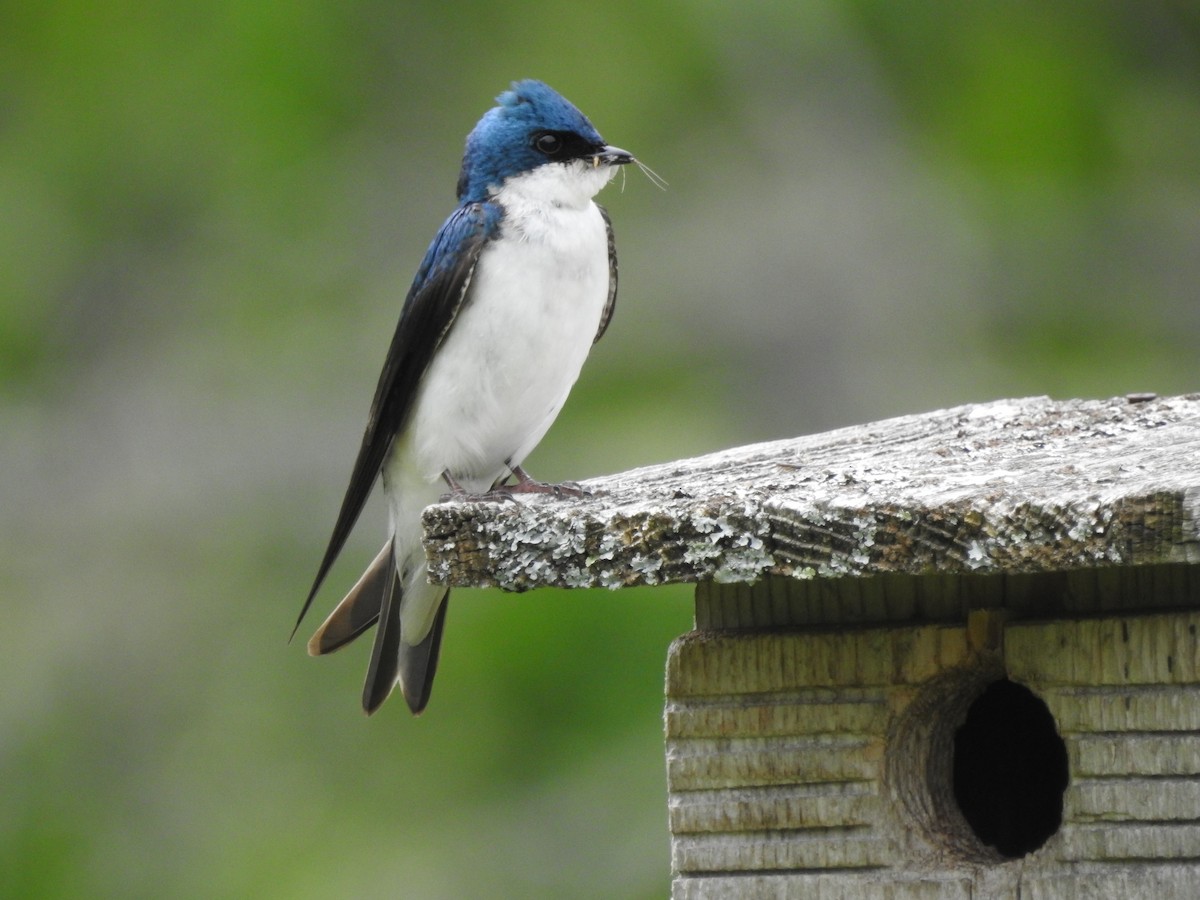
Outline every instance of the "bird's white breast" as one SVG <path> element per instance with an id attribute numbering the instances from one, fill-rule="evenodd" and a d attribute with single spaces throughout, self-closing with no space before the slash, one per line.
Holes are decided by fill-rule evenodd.
<path id="1" fill-rule="evenodd" d="M 606 225 L 591 197 L 607 177 L 571 194 L 560 190 L 562 185 L 531 179 L 542 170 L 524 176 L 534 183 L 513 179 L 494 196 L 506 209 L 500 233 L 480 255 L 466 303 L 425 374 L 406 436 L 409 462 L 427 482 L 447 470 L 469 489 L 484 490 L 526 456 L 542 438 L 564 403 L 593 342 L 608 295 L 610 277 Z M 547 203 L 547 194 L 559 192 Z"/>

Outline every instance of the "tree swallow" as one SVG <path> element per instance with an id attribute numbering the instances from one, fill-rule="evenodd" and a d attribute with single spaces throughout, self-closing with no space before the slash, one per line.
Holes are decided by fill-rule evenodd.
<path id="1" fill-rule="evenodd" d="M 428 582 L 421 526 L 422 509 L 440 499 L 447 485 L 453 498 L 468 499 L 524 492 L 579 493 L 577 486 L 544 484 L 529 478 L 520 465 L 545 434 L 565 402 L 592 344 L 602 336 L 613 313 L 617 287 L 617 265 L 610 217 L 592 200 L 621 166 L 636 161 L 630 153 L 607 144 L 580 110 L 542 82 L 524 79 L 502 94 L 468 136 L 457 188 L 459 205 L 439 230 L 420 265 L 407 296 L 380 377 L 361 446 L 332 536 L 296 624 L 297 629 L 361 512 L 377 476 L 381 476 L 389 508 L 390 536 L 377 557 L 308 643 L 309 654 L 320 655 L 339 649 L 378 622 L 362 699 L 365 713 L 374 713 L 398 683 L 412 713 L 420 714 L 429 700 L 448 604 L 446 587 Z"/>

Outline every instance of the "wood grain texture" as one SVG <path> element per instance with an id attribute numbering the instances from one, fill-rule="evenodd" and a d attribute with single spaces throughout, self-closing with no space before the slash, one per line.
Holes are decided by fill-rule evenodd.
<path id="1" fill-rule="evenodd" d="M 857 898 L 1191 898 L 1200 895 L 1200 613 L 1192 609 L 1151 614 L 1011 621 L 1004 610 L 975 611 L 960 624 L 895 625 L 874 628 L 692 632 L 672 644 L 667 671 L 666 733 L 674 898 L 701 900 L 808 897 Z M 958 810 L 951 786 L 954 734 L 981 688 L 1003 676 L 1024 685 L 1046 703 L 1067 750 L 1069 776 L 1060 828 L 1041 849 L 1021 859 L 1003 859 L 979 841 Z M 1149 583 L 1167 587 L 1178 580 L 1166 575 Z"/>
<path id="2" fill-rule="evenodd" d="M 768 574 L 801 579 L 890 574 L 1034 573 L 1200 560 L 1200 394 L 1151 400 L 1059 401 L 1037 398 L 965 406 L 776 442 L 753 445 L 584 482 L 596 495 L 582 499 L 525 498 L 513 503 L 446 503 L 427 508 L 424 517 L 431 578 L 462 586 L 497 586 L 515 591 L 543 585 L 616 587 L 677 582 L 751 583 Z"/>
<path id="3" fill-rule="evenodd" d="M 696 585 L 696 627 L 700 629 L 778 629 L 802 626 L 845 626 L 911 622 L 964 622 L 973 610 L 1002 610 L 1015 618 L 1105 615 L 1167 609 L 1200 608 L 1200 564 L 1170 563 L 1086 568 L 1060 572 L 971 574 L 932 573 L 921 575 L 897 573 L 856 578 L 802 579 L 769 575 L 752 584 L 720 584 L 706 581 Z"/>

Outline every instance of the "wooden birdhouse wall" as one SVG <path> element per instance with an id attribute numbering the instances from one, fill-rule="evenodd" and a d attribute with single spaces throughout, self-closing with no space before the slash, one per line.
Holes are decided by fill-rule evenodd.
<path id="1" fill-rule="evenodd" d="M 669 810 L 675 899 L 748 898 L 1195 897 L 1200 889 L 1200 612 L 1150 612 L 1179 605 L 1200 608 L 1200 579 L 1189 565 L 1038 576 L 896 577 L 805 582 L 767 580 L 753 587 L 704 584 L 697 589 L 698 630 L 675 641 L 668 661 L 666 723 Z M 853 601 L 855 623 L 831 625 L 839 599 Z M 885 621 L 912 617 L 953 621 Z"/>

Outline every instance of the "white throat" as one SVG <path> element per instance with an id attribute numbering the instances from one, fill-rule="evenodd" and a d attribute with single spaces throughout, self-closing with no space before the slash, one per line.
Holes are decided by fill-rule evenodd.
<path id="1" fill-rule="evenodd" d="M 606 164 L 594 166 L 582 160 L 573 160 L 565 163 L 548 163 L 528 172 L 508 177 L 500 187 L 491 189 L 491 196 L 508 209 L 526 206 L 548 206 L 580 210 L 585 208 L 591 200 L 612 178 L 616 167 Z"/>

